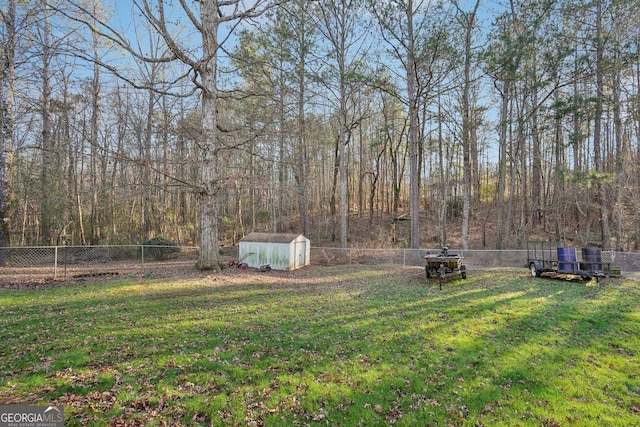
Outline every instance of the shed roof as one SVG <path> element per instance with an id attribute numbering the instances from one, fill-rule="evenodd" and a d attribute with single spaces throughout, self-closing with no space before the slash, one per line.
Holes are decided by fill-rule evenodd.
<path id="1" fill-rule="evenodd" d="M 241 242 L 254 242 L 277 243 L 289 243 L 297 239 L 302 234 L 284 233 L 265 233 L 253 232 L 240 239 Z"/>

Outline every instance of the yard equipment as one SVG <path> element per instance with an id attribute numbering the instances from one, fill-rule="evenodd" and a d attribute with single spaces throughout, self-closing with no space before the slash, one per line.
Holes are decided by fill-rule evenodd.
<path id="1" fill-rule="evenodd" d="M 257 270 L 260 272 L 270 272 L 272 269 L 270 265 L 268 264 L 264 264 L 266 265 L 261 265 Z"/>
<path id="2" fill-rule="evenodd" d="M 250 266 L 248 264 L 243 262 L 246 258 L 250 256 L 256 254 L 253 252 L 249 252 L 245 254 L 239 259 L 230 259 L 228 262 L 228 266 L 242 269 L 246 269 Z"/>
<path id="3" fill-rule="evenodd" d="M 536 241 L 528 241 L 527 246 L 527 264 L 533 277 L 545 276 L 559 278 L 580 278 L 585 281 L 589 281 L 595 278 L 598 283 L 601 278 L 620 275 L 620 269 L 608 261 L 603 261 L 601 248 L 584 248 L 578 253 L 574 247 L 565 247 L 558 242 Z"/>
<path id="4" fill-rule="evenodd" d="M 439 280 L 439 288 L 442 289 L 443 283 L 446 277 L 459 275 L 464 279 L 466 279 L 466 266 L 461 264 L 463 257 L 457 254 L 448 253 L 448 247 L 443 247 L 440 253 L 436 254 L 429 254 L 425 255 L 426 266 L 425 267 L 426 278 L 429 279 L 437 277 Z"/>

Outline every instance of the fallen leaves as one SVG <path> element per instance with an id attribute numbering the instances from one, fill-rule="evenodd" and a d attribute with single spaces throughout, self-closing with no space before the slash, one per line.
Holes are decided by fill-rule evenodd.
<path id="1" fill-rule="evenodd" d="M 29 303 L 5 303 L 9 314 L 0 332 L 5 341 L 25 343 L 20 353 L 0 352 L 0 364 L 6 383 L 0 383 L 0 403 L 55 401 L 65 405 L 78 423 L 88 425 L 110 416 L 112 426 L 165 425 L 271 425 L 275 424 L 372 425 L 512 425 L 532 423 L 555 427 L 569 419 L 562 411 L 585 417 L 585 407 L 597 404 L 610 411 L 637 418 L 640 406 L 616 379 L 632 382 L 637 363 L 627 355 L 637 353 L 637 325 L 620 315 L 613 285 L 605 308 L 594 309 L 592 292 L 587 298 L 576 289 L 549 290 L 548 282 L 536 287 L 503 278 L 498 286 L 490 274 L 477 283 L 475 277 L 437 294 L 423 283 L 423 275 L 410 269 L 341 267 L 337 269 L 310 268 L 290 275 L 276 272 L 268 275 L 237 271 L 174 281 L 148 281 L 97 286 L 48 289 L 41 299 L 31 290 L 25 298 Z M 626 311 L 636 310 L 640 298 L 636 290 L 625 291 Z M 605 379 L 608 396 L 600 396 Z M 617 307 L 617 312 L 606 312 L 609 305 Z M 586 317 L 596 318 L 593 323 L 581 321 Z M 46 330 L 47 341 L 37 333 Z M 624 330 L 624 340 L 615 334 Z"/>

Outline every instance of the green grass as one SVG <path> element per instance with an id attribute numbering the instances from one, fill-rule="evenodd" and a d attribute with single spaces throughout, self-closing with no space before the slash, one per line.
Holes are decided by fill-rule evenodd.
<path id="1" fill-rule="evenodd" d="M 185 280 L 144 280 L 58 286 L 50 289 L 0 290 L 0 404 L 64 404 L 66 425 L 246 425 L 417 426 L 640 426 L 640 288 L 637 282 L 623 279 L 608 280 L 601 285 L 533 278 L 523 272 L 469 271 L 468 279 L 448 281 L 440 291 L 436 282 L 426 282 L 422 268 L 313 267 L 293 273 L 249 273 L 232 271 Z"/>

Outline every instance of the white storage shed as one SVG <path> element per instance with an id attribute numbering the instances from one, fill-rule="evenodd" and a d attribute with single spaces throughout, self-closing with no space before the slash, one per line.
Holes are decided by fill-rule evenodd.
<path id="1" fill-rule="evenodd" d="M 288 271 L 303 267 L 310 264 L 310 240 L 300 234 L 266 233 L 253 232 L 241 239 L 239 243 L 239 258 L 241 262 L 246 263 L 251 267 L 257 268 L 264 265 L 270 265 L 271 269 Z"/>

